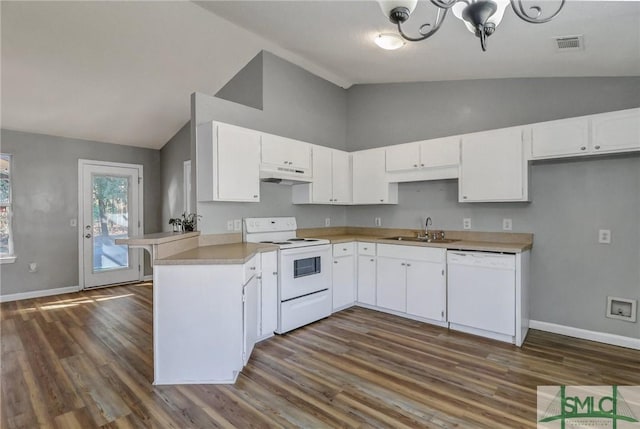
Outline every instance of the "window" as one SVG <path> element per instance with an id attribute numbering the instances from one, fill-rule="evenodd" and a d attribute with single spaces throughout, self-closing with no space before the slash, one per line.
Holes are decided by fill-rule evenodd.
<path id="1" fill-rule="evenodd" d="M 11 161 L 11 155 L 5 154 L 0 154 L 0 262 L 13 262 L 15 259 L 13 246 L 12 227 L 12 212 Z"/>

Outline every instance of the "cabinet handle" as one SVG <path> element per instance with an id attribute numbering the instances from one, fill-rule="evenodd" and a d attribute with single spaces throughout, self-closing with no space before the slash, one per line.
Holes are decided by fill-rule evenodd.
<path id="1" fill-rule="evenodd" d="M 256 269 L 256 267 L 254 266 L 252 267 L 250 267 L 251 272 L 252 271 L 255 271 Z"/>
<path id="2" fill-rule="evenodd" d="M 380 199 L 380 202 L 384 202 L 384 199 Z"/>
<path id="3" fill-rule="evenodd" d="M 334 261 L 334 264 L 338 264 L 338 261 Z"/>
<path id="4" fill-rule="evenodd" d="M 596 150 L 600 149 L 600 145 L 597 145 L 594 147 Z"/>
<path id="5" fill-rule="evenodd" d="M 343 251 L 347 251 L 347 248 L 343 248 Z"/>
<path id="6" fill-rule="evenodd" d="M 587 149 L 586 148 L 585 146 L 581 146 L 583 147 L 579 147 L 581 148 L 579 149 L 583 151 Z"/>
<path id="7" fill-rule="evenodd" d="M 401 263 L 401 266 L 405 266 L 406 264 L 405 263 Z"/>
<path id="8" fill-rule="evenodd" d="M 367 247 L 363 247 L 363 250 L 368 250 L 368 248 Z"/>
<path id="9" fill-rule="evenodd" d="M 276 271 L 271 273 L 276 276 L 278 275 L 278 272 Z"/>
<path id="10" fill-rule="evenodd" d="M 405 265 L 409 267 L 412 265 L 409 263 L 408 263 Z"/>
<path id="11" fill-rule="evenodd" d="M 374 262 L 374 259 L 370 259 L 371 262 Z"/>
<path id="12" fill-rule="evenodd" d="M 424 164 L 423 163 L 419 164 L 422 166 L 420 167 L 424 167 Z"/>
<path id="13" fill-rule="evenodd" d="M 467 199 L 467 196 L 463 196 L 463 199 Z"/>
<path id="14" fill-rule="evenodd" d="M 288 161 L 284 161 L 285 166 L 287 163 L 288 165 Z"/>
<path id="15" fill-rule="evenodd" d="M 258 198 L 258 195 L 253 195 L 253 198 Z"/>
<path id="16" fill-rule="evenodd" d="M 418 165 L 416 164 L 414 164 L 414 167 L 418 167 Z"/>

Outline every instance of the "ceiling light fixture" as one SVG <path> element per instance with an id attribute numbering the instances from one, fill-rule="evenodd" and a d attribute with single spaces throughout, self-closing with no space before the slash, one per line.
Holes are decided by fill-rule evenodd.
<path id="1" fill-rule="evenodd" d="M 431 0 L 431 3 L 437 7 L 437 14 L 433 24 L 427 23 L 419 27 L 420 36 L 414 37 L 409 36 L 402 30 L 402 24 L 407 21 L 417 5 L 418 0 L 378 0 L 383 13 L 396 25 L 401 36 L 408 41 L 420 41 L 428 38 L 437 32 L 443 23 L 449 8 L 457 18 L 463 20 L 468 29 L 480 39 L 482 50 L 486 52 L 486 38 L 494 33 L 497 26 L 501 21 L 506 8 L 509 3 L 517 16 L 526 22 L 536 24 L 550 22 L 562 9 L 566 0 L 559 0 L 559 6 L 553 13 L 546 17 L 542 16 L 542 7 L 537 5 L 530 6 L 528 11 L 523 4 L 522 0 Z M 545 3 L 541 0 L 538 0 L 538 3 Z"/>
<path id="2" fill-rule="evenodd" d="M 387 50 L 395 50 L 400 48 L 404 46 L 406 42 L 400 35 L 393 33 L 382 33 L 375 37 L 374 42 L 381 48 Z"/>

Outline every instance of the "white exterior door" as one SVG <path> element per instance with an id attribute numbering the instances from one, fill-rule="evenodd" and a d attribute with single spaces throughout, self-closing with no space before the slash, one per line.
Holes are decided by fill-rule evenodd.
<path id="1" fill-rule="evenodd" d="M 79 282 L 82 289 L 142 280 L 140 249 L 130 249 L 125 245 L 115 245 L 116 239 L 140 235 L 142 230 L 142 165 L 108 163 L 95 161 L 79 160 L 79 243 Z"/>

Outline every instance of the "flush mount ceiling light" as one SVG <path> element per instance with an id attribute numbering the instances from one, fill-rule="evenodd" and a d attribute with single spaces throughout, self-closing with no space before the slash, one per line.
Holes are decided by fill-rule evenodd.
<path id="1" fill-rule="evenodd" d="M 428 38 L 438 31 L 450 9 L 457 18 L 462 20 L 470 31 L 480 39 L 482 50 L 486 52 L 486 38 L 492 34 L 502 19 L 506 8 L 509 3 L 517 16 L 526 22 L 536 24 L 548 22 L 554 18 L 563 8 L 565 0 L 559 0 L 557 9 L 551 14 L 545 17 L 542 12 L 542 7 L 537 5 L 529 6 L 527 11 L 521 0 L 431 0 L 431 3 L 437 7 L 437 14 L 433 24 L 427 23 L 422 25 L 419 29 L 420 36 L 414 37 L 409 36 L 402 30 L 402 24 L 407 21 L 417 5 L 418 0 L 378 0 L 383 13 L 396 25 L 401 36 L 408 41 L 420 41 Z M 548 1 L 538 0 L 537 3 L 548 3 Z"/>
<path id="2" fill-rule="evenodd" d="M 382 33 L 375 37 L 374 42 L 381 48 L 387 50 L 395 50 L 400 48 L 405 45 L 405 41 L 400 35 L 393 33 Z"/>

